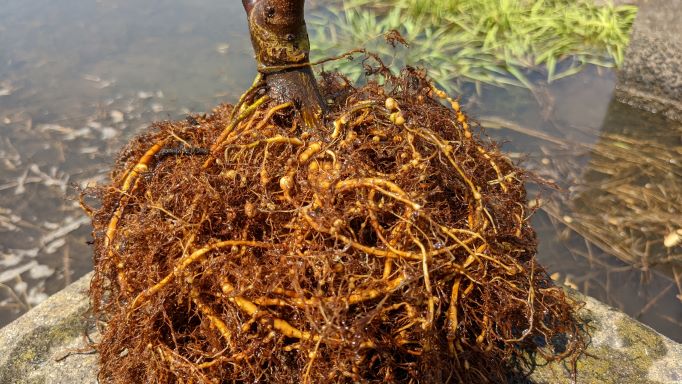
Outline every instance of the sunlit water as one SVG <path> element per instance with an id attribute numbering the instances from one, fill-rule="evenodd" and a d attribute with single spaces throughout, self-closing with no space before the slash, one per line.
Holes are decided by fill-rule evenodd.
<path id="1" fill-rule="evenodd" d="M 179 118 L 191 112 L 204 113 L 220 102 L 232 102 L 251 82 L 255 73 L 243 10 L 239 1 L 212 0 L 186 1 L 83 0 L 6 0 L 0 10 L 0 285 L 0 327 L 92 268 L 88 222 L 78 206 L 76 187 L 105 180 L 112 157 L 127 140 L 154 120 Z M 682 308 L 670 273 L 653 270 L 645 275 L 586 242 L 541 211 L 534 218 L 540 241 L 539 259 L 558 280 L 619 308 L 675 339 L 682 340 Z M 470 112 L 478 118 L 502 117 L 532 129 L 570 137 L 589 145 L 600 139 L 599 131 L 664 129 L 669 123 L 610 101 L 615 81 L 613 73 L 593 70 L 544 88 L 538 98 L 523 90 L 502 90 L 486 87 L 479 96 L 472 92 L 463 96 Z M 509 130 L 488 129 L 485 133 L 498 140 L 511 141 L 502 147 L 527 164 L 540 164 L 553 154 L 543 152 L 545 141 Z"/>

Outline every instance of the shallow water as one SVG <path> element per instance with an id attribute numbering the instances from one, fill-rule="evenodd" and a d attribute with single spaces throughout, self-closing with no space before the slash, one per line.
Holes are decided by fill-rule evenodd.
<path id="1" fill-rule="evenodd" d="M 221 102 L 232 102 L 250 84 L 255 74 L 243 10 L 238 1 L 210 0 L 190 1 L 134 0 L 85 1 L 9 0 L 0 10 L 0 285 L 0 327 L 92 268 L 88 222 L 78 206 L 76 189 L 105 179 L 111 159 L 127 140 L 154 120 L 179 118 L 191 112 L 203 113 Z M 679 126 L 610 101 L 616 78 L 612 72 L 592 70 L 540 89 L 536 97 L 521 89 L 504 90 L 484 87 L 481 94 L 469 93 L 463 96 L 469 111 L 480 120 L 502 117 L 519 125 L 583 143 L 588 147 L 600 141 L 600 132 L 626 131 L 679 130 Z M 677 340 L 682 340 L 682 306 L 669 271 L 652 269 L 645 274 L 590 244 L 541 210 L 534 217 L 540 240 L 539 259 L 560 282 L 573 286 L 623 310 Z M 557 160 L 545 140 L 507 129 L 488 129 L 486 133 L 497 140 L 510 141 L 502 147 L 544 176 L 540 165 Z M 566 167 L 582 167 L 589 163 L 589 154 L 567 161 Z"/>
<path id="2" fill-rule="evenodd" d="M 607 199 L 608 207 L 595 207 L 603 203 L 588 186 L 603 183 L 612 183 L 616 189 L 621 178 L 634 178 L 628 185 L 647 186 L 636 191 L 645 191 L 669 184 L 671 177 L 678 187 L 681 183 L 682 125 L 622 104 L 612 98 L 617 78 L 613 71 L 591 68 L 581 74 L 538 89 L 535 97 L 525 90 L 508 90 L 492 89 L 470 99 L 470 111 L 483 122 L 490 121 L 494 127 L 501 116 L 519 128 L 511 129 L 486 129 L 486 133 L 503 144 L 503 149 L 535 173 L 560 186 L 560 191 L 546 190 L 538 191 L 534 185 L 529 186 L 529 196 L 557 201 L 560 194 L 566 202 L 557 209 L 540 209 L 532 219 L 538 234 L 539 244 L 538 255 L 541 262 L 558 281 L 620 309 L 677 341 L 682 341 L 682 307 L 673 269 L 680 273 L 680 246 L 666 248 L 661 244 L 669 229 L 648 234 L 653 238 L 646 239 L 647 256 L 637 250 L 639 243 L 621 245 L 639 258 L 627 263 L 609 253 L 609 247 L 601 247 L 590 240 L 594 234 L 583 231 L 587 239 L 571 229 L 580 226 L 580 218 L 588 218 L 593 223 L 606 227 L 610 217 L 605 212 L 621 213 L 623 202 L 613 198 Z M 595 171 L 595 160 L 604 156 L 594 149 L 598 146 L 613 145 L 613 136 L 646 140 L 672 152 L 666 160 L 675 173 L 653 172 L 647 163 L 641 167 L 647 170 L 634 175 L 610 175 Z M 666 202 L 672 211 L 640 212 L 641 216 L 671 215 L 674 229 L 682 226 L 681 211 L 675 200 Z M 623 233 L 613 234 L 614 238 L 642 240 L 637 232 L 631 236 Z M 605 161 L 613 170 L 622 158 Z M 552 141 L 569 144 L 564 148 Z M 525 128 L 531 132 L 519 132 Z M 642 218 L 642 227 L 647 225 Z"/>

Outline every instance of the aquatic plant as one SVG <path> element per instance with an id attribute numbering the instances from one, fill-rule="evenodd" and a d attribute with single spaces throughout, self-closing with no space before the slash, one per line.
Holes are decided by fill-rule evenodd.
<path id="1" fill-rule="evenodd" d="M 429 69 L 429 75 L 448 91 L 459 90 L 463 83 L 522 86 L 531 88 L 531 77 L 539 73 L 549 82 L 577 73 L 587 64 L 609 67 L 622 64 L 636 10 L 634 6 L 595 5 L 591 0 L 388 0 L 380 2 L 367 0 L 326 1 L 327 12 L 313 15 L 310 21 L 313 49 L 320 56 L 329 56 L 360 46 L 368 47 L 399 67 L 405 65 L 422 65 Z M 393 30 L 400 32 L 411 45 L 407 50 L 382 43 L 382 36 Z M 351 75 L 355 79 L 359 79 L 363 72 L 357 65 L 340 63 L 333 67 Z"/>

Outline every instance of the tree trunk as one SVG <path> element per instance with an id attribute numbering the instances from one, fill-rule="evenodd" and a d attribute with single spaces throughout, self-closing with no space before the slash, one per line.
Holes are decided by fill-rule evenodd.
<path id="1" fill-rule="evenodd" d="M 268 95 L 278 103 L 293 102 L 300 111 L 306 126 L 310 128 L 322 128 L 322 114 L 326 109 L 309 62 L 310 45 L 304 18 L 304 0 L 242 0 L 246 12 L 257 64 L 266 84 Z"/>

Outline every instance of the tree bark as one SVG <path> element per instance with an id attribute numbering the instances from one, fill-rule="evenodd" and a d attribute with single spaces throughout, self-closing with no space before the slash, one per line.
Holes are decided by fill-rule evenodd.
<path id="1" fill-rule="evenodd" d="M 322 114 L 327 109 L 320 94 L 315 77 L 309 64 L 309 54 L 310 46 L 304 16 L 304 0 L 242 0 L 248 19 L 248 23 L 257 63 L 267 87 L 268 96 L 279 103 L 293 102 L 300 111 L 306 126 L 310 128 L 322 128 Z"/>

